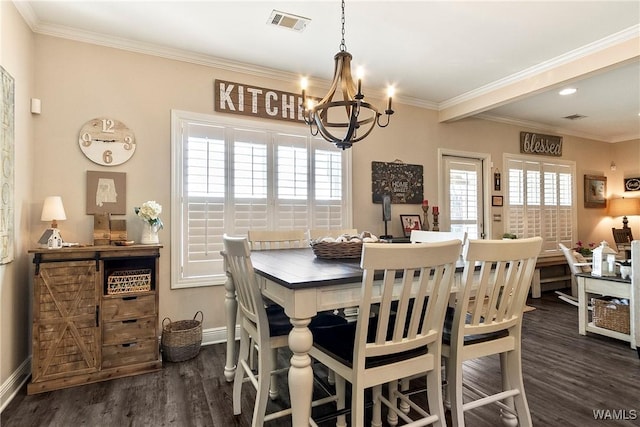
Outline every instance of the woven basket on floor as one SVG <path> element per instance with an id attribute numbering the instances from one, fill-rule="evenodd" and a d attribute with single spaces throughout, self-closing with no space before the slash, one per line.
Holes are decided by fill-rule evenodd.
<path id="1" fill-rule="evenodd" d="M 311 246 L 314 253 L 318 258 L 329 259 L 340 259 L 361 258 L 362 248 L 362 242 L 312 242 Z"/>
<path id="2" fill-rule="evenodd" d="M 619 304 L 609 300 L 594 298 L 592 299 L 593 311 L 593 322 L 595 326 L 619 332 L 625 334 L 630 334 L 630 309 L 629 305 Z"/>
<path id="3" fill-rule="evenodd" d="M 197 311 L 192 320 L 183 320 L 172 322 L 168 317 L 162 320 L 162 327 L 161 348 L 163 355 L 163 359 L 172 362 L 179 362 L 187 360 L 197 356 L 200 350 L 202 339 L 202 326 L 203 314 L 201 311 Z M 200 320 L 197 320 L 198 314 L 200 315 Z M 167 324 L 164 323 L 168 320 Z"/>

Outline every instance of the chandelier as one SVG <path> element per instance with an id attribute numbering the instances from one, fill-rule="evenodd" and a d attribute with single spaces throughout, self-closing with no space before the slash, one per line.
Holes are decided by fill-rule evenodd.
<path id="1" fill-rule="evenodd" d="M 376 125 L 383 128 L 389 125 L 390 116 L 394 113 L 391 107 L 392 103 L 393 87 L 389 87 L 387 108 L 384 112 L 387 122 L 381 122 L 382 113 L 378 112 L 377 108 L 365 101 L 362 91 L 361 76 L 358 76 L 357 86 L 354 82 L 351 71 L 351 65 L 352 55 L 347 51 L 344 37 L 345 33 L 345 1 L 342 0 L 342 37 L 340 45 L 340 50 L 334 57 L 335 63 L 334 76 L 329 91 L 321 100 L 316 103 L 311 99 L 306 99 L 306 78 L 302 82 L 302 114 L 304 121 L 310 128 L 311 133 L 314 137 L 319 134 L 326 140 L 344 150 L 368 136 Z"/>

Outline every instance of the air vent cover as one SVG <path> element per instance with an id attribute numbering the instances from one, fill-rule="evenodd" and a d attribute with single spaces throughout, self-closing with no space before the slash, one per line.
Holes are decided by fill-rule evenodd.
<path id="1" fill-rule="evenodd" d="M 572 115 L 571 115 L 563 117 L 564 119 L 573 120 L 577 120 L 582 119 L 588 117 L 583 115 L 578 114 L 574 114 Z"/>
<path id="2" fill-rule="evenodd" d="M 279 11 L 273 10 L 266 24 L 287 28 L 295 31 L 302 32 L 307 25 L 310 21 L 310 19 L 292 14 Z"/>

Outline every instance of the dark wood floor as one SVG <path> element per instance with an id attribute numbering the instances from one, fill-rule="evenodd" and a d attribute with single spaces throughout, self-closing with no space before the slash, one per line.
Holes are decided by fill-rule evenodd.
<path id="1" fill-rule="evenodd" d="M 540 299 L 528 301 L 536 310 L 526 313 L 523 330 L 523 366 L 526 390 L 535 427 L 568 426 L 640 426 L 640 361 L 636 352 L 625 343 L 597 335 L 581 336 L 577 334 L 577 308 L 557 300 L 552 292 Z M 244 387 L 243 415 L 234 418 L 231 401 L 232 385 L 224 380 L 225 345 L 220 344 L 204 347 L 196 359 L 179 363 L 165 363 L 164 369 L 159 372 L 29 396 L 24 386 L 0 416 L 1 427 L 50 426 L 220 426 L 250 426 L 250 422 L 254 393 L 250 384 Z M 465 374 L 468 380 L 494 389 L 498 387 L 498 358 L 469 362 Z M 471 411 L 465 416 L 469 427 L 495 427 L 500 425 L 496 406 L 490 406 Z M 610 410 L 609 415 L 626 416 L 627 420 L 594 420 L 594 410 Z M 274 427 L 291 425 L 289 417 L 267 423 Z M 270 404 L 271 409 L 283 404 L 281 400 Z M 283 400 L 287 398 L 286 388 L 283 388 Z"/>

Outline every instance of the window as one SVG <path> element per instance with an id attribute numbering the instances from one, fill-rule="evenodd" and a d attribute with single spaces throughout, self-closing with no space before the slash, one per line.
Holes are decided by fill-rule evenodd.
<path id="1" fill-rule="evenodd" d="M 482 179 L 483 159 L 445 155 L 442 158 L 444 174 L 444 194 L 445 211 L 441 220 L 441 229 L 448 229 L 455 232 L 467 232 L 468 239 L 478 239 L 484 237 L 484 215 L 482 201 L 484 197 Z"/>
<path id="2" fill-rule="evenodd" d="M 576 240 L 576 221 L 577 215 L 575 189 L 575 162 L 540 160 L 536 158 L 520 156 L 505 155 L 505 163 L 507 172 L 505 210 L 506 215 L 505 232 L 514 234 L 520 238 L 539 236 L 543 238 L 543 253 L 550 253 L 558 251 L 558 242 L 571 247 Z"/>
<path id="3" fill-rule="evenodd" d="M 220 253 L 223 247 L 222 237 L 226 233 L 232 235 L 246 235 L 249 229 L 351 228 L 350 173 L 350 151 L 339 150 L 322 139 L 310 137 L 307 127 L 267 124 L 243 120 L 220 120 L 220 117 L 173 111 L 172 116 L 172 184 L 172 288 L 212 285 L 225 283 L 226 278 Z"/>

